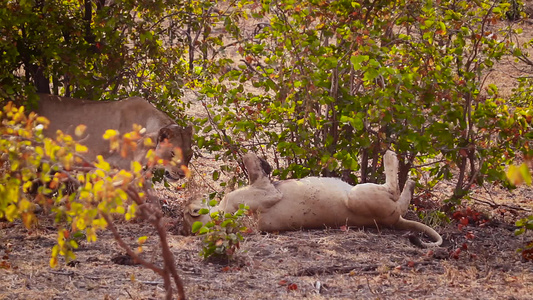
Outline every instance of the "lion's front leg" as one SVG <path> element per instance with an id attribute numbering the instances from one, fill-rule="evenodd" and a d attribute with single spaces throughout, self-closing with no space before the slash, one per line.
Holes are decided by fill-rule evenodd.
<path id="1" fill-rule="evenodd" d="M 234 191 L 226 195 L 222 202 L 223 204 L 223 211 L 232 213 L 238 210 L 240 205 L 243 204 L 248 205 L 251 212 L 259 211 L 270 208 L 279 202 L 283 196 L 281 192 L 277 190 L 273 184 L 269 184 L 263 183 L 260 187 L 252 185 Z"/>

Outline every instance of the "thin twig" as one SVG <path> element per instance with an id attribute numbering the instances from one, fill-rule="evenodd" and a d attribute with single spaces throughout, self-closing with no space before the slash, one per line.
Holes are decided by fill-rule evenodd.
<path id="1" fill-rule="evenodd" d="M 201 175 L 199 171 L 194 164 L 191 163 L 190 166 L 192 166 L 196 173 L 199 175 L 202 180 L 211 190 L 216 191 L 218 191 L 204 178 L 205 177 Z"/>
<path id="2" fill-rule="evenodd" d="M 526 208 L 524 208 L 517 206 L 506 204 L 500 204 L 493 202 L 485 200 L 479 199 L 480 198 L 471 197 L 471 199 L 478 203 L 488 205 L 492 208 L 498 208 L 503 207 L 509 209 L 524 211 L 529 212 L 533 211 L 533 210 Z"/>

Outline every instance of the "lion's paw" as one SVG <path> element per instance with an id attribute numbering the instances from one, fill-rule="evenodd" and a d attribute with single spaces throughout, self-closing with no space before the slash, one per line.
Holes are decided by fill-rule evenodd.
<path id="1" fill-rule="evenodd" d="M 397 171 L 398 167 L 398 161 L 396 153 L 390 150 L 387 150 L 383 158 L 384 164 L 385 166 L 389 166 L 395 168 Z"/>
<path id="2" fill-rule="evenodd" d="M 410 179 L 409 178 L 405 184 L 404 189 L 405 189 L 409 190 L 411 194 L 414 192 L 414 189 L 416 185 L 416 182 Z"/>

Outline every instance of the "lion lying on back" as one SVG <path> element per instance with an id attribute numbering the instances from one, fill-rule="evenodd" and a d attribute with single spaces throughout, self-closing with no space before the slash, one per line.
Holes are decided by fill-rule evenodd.
<path id="1" fill-rule="evenodd" d="M 237 211 L 240 204 L 246 204 L 258 219 L 258 229 L 262 231 L 276 231 L 297 230 L 303 228 L 316 228 L 348 226 L 384 226 L 426 233 L 434 242 L 413 241 L 419 246 L 430 247 L 442 245 L 442 238 L 436 231 L 424 224 L 418 222 L 407 220 L 402 217 L 407 211 L 413 192 L 415 183 L 409 179 L 401 195 L 398 186 L 398 161 L 395 153 L 388 150 L 384 157 L 384 164 L 386 179 L 386 183 L 381 185 L 368 183 L 352 186 L 336 178 L 309 177 L 296 180 L 286 180 L 272 183 L 261 166 L 261 160 L 254 154 L 248 153 L 244 158 L 244 163 L 248 173 L 250 185 L 227 194 L 213 210 L 218 210 L 230 213 Z M 209 216 L 197 214 L 200 208 L 204 207 L 197 199 L 187 204 L 184 214 L 184 230 L 190 233 L 192 224 L 197 221 L 205 222 L 209 220 Z"/>

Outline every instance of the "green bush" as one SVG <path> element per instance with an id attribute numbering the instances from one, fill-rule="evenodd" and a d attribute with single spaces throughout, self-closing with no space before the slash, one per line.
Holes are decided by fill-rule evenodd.
<path id="1" fill-rule="evenodd" d="M 274 175 L 283 178 L 316 175 L 340 176 L 356 184 L 358 173 L 361 182 L 378 182 L 382 173 L 379 161 L 384 150 L 391 147 L 398 153 L 400 161 L 400 182 L 402 186 L 411 170 L 415 175 L 428 171 L 432 176 L 428 189 L 442 179 L 453 179 L 456 187 L 449 198 L 455 205 L 468 193 L 471 187 L 486 182 L 499 182 L 505 185 L 505 167 L 531 138 L 531 110 L 528 104 L 523 107 L 510 107 L 498 94 L 496 86 L 485 84 L 485 74 L 505 55 L 511 55 L 512 44 L 509 38 L 513 31 L 491 25 L 504 19 L 509 4 L 497 2 L 491 4 L 475 1 L 440 1 L 438 6 L 432 1 L 337 1 L 333 2 L 313 1 L 302 3 L 281 0 L 265 1 L 249 13 L 259 24 L 250 36 L 243 36 L 239 49 L 240 63 L 217 80 L 206 80 L 198 87 L 203 95 L 214 98 L 214 106 L 205 102 L 209 117 L 197 121 L 205 128 L 199 132 L 198 145 L 211 151 L 224 151 L 220 156 L 225 159 L 236 159 L 241 148 L 272 153 L 276 166 Z M 455 167 L 459 172 L 451 173 Z"/>
<path id="2" fill-rule="evenodd" d="M 232 259 L 240 246 L 240 243 L 243 239 L 242 233 L 247 232 L 248 228 L 243 225 L 243 219 L 247 214 L 249 207 L 241 204 L 238 210 L 232 214 L 218 211 L 210 212 L 210 209 L 219 203 L 215 199 L 208 202 L 208 208 L 200 209 L 199 214 L 209 215 L 211 220 L 204 224 L 198 221 L 192 225 L 192 232 L 202 236 L 202 249 L 199 254 L 205 258 L 215 258 Z"/>

